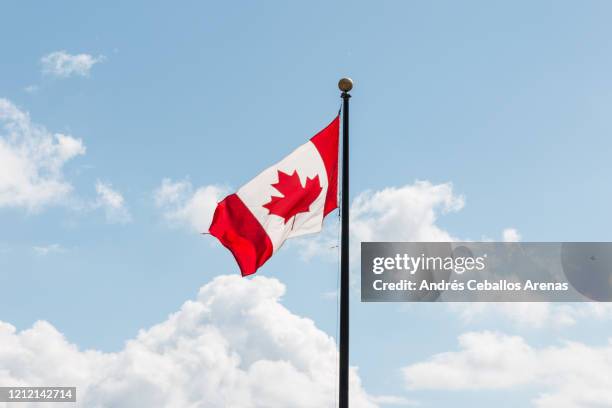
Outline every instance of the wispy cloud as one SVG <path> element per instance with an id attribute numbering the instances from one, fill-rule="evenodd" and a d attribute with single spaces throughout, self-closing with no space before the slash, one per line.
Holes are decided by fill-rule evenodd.
<path id="1" fill-rule="evenodd" d="M 131 215 L 125 204 L 125 200 L 122 194 L 115 190 L 110 183 L 105 183 L 98 180 L 96 184 L 97 199 L 93 207 L 103 208 L 105 210 L 107 221 L 111 223 L 127 223 L 131 221 Z"/>
<path id="2" fill-rule="evenodd" d="M 223 187 L 212 185 L 201 187 L 195 190 L 189 181 L 184 180 L 175 182 L 169 179 L 164 179 L 159 187 L 155 190 L 154 195 L 156 205 L 163 211 L 164 217 L 169 223 L 186 226 L 198 232 L 206 232 L 211 222 L 214 211 L 218 202 L 226 194 L 227 189 Z"/>
<path id="3" fill-rule="evenodd" d="M 36 85 L 29 85 L 23 88 L 24 91 L 31 94 L 36 93 L 39 89 L 40 88 Z"/>
<path id="4" fill-rule="evenodd" d="M 70 54 L 63 50 L 49 53 L 41 58 L 42 70 L 44 74 L 55 76 L 55 77 L 66 78 L 73 76 L 88 76 L 93 66 L 107 59 L 102 55 L 95 57 L 89 54 L 84 53 L 78 54 Z"/>
<path id="5" fill-rule="evenodd" d="M 36 255 L 43 256 L 44 256 L 55 253 L 61 253 L 66 252 L 66 249 L 64 248 L 59 244 L 51 244 L 49 245 L 39 246 L 35 246 L 32 248 Z"/>
<path id="6" fill-rule="evenodd" d="M 325 292 L 322 294 L 322 298 L 328 300 L 337 300 L 338 298 L 338 290 L 333 290 Z"/>

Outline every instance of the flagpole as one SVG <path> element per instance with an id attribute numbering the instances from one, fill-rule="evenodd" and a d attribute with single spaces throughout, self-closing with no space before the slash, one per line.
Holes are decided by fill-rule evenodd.
<path id="1" fill-rule="evenodd" d="M 342 174 L 341 197 L 341 257 L 340 280 L 340 308 L 339 359 L 339 408 L 349 408 L 349 100 L 351 96 L 348 92 L 352 91 L 353 83 L 350 78 L 342 78 L 337 85 L 342 92 L 341 97 L 343 99 L 342 122 L 343 133 L 342 138 Z"/>

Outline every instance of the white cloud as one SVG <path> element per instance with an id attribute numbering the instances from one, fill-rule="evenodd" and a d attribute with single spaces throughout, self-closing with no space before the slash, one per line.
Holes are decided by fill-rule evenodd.
<path id="1" fill-rule="evenodd" d="M 533 401 L 533 406 L 540 408 L 592 408 L 612 405 L 612 378 L 609 373 L 612 372 L 612 339 L 602 346 L 592 347 L 577 342 L 565 342 L 558 346 L 535 348 L 529 345 L 522 337 L 490 332 L 470 332 L 459 336 L 459 351 L 441 353 L 433 356 L 424 362 L 413 364 L 403 369 L 404 378 L 409 389 L 452 390 L 509 390 L 527 386 L 543 389 Z"/>
<path id="2" fill-rule="evenodd" d="M 213 214 L 218 202 L 226 195 L 227 189 L 218 186 L 212 185 L 201 187 L 194 191 L 190 182 L 185 180 L 176 182 L 166 178 L 154 192 L 155 201 L 157 206 L 163 210 L 165 219 L 172 224 L 186 226 L 197 232 L 206 232 L 211 223 Z"/>
<path id="3" fill-rule="evenodd" d="M 390 187 L 377 191 L 366 191 L 358 195 L 353 201 L 350 208 L 351 252 L 354 259 L 359 259 L 360 242 L 377 241 L 436 242 L 469 241 L 469 239 L 456 237 L 437 224 L 441 216 L 462 210 L 465 205 L 465 197 L 454 192 L 452 183 L 433 184 L 428 181 L 418 181 L 401 187 Z M 338 235 L 339 223 L 336 219 L 334 223 L 329 221 L 322 234 L 302 238 L 296 241 L 302 257 L 306 259 L 322 255 L 334 260 L 337 258 L 336 250 L 339 239 Z M 521 239 L 520 233 L 515 228 L 507 228 L 502 231 L 503 240 L 515 242 Z M 482 241 L 492 241 L 484 237 Z"/>
<path id="4" fill-rule="evenodd" d="M 337 351 L 334 340 L 316 327 L 313 321 L 293 314 L 279 302 L 285 291 L 284 285 L 277 280 L 263 277 L 245 279 L 238 276 L 220 276 L 201 288 L 196 300 L 187 302 L 165 321 L 139 333 L 137 337 L 127 342 L 123 350 L 115 353 L 106 353 L 93 350 L 81 351 L 51 325 L 43 321 L 38 322 L 30 329 L 18 332 L 9 324 L 0 322 L 0 384 L 23 385 L 49 384 L 60 385 L 76 385 L 78 389 L 78 407 L 196 407 L 209 408 L 236 407 L 244 408 L 333 407 L 336 396 Z M 351 407 L 374 408 L 384 402 L 397 404 L 409 401 L 393 396 L 372 397 L 363 389 L 355 367 L 351 373 Z"/>
<path id="5" fill-rule="evenodd" d="M 453 241 L 458 240 L 436 224 L 440 215 L 458 211 L 464 207 L 464 197 L 455 194 L 451 183 L 433 184 L 427 181 L 417 181 L 413 184 L 397 187 L 391 187 L 378 191 L 367 191 L 360 194 L 353 200 L 350 211 L 351 253 L 353 259 L 359 259 L 360 242 L 365 241 Z M 305 237 L 296 241 L 302 256 L 307 259 L 317 255 L 327 256 L 331 259 L 337 259 L 338 231 L 338 222 L 325 229 L 324 233 L 311 237 Z"/>
<path id="6" fill-rule="evenodd" d="M 81 139 L 76 139 L 71 136 L 58 133 L 53 134 L 43 127 L 32 122 L 28 114 L 20 110 L 8 100 L 0 98 L 0 207 L 24 207 L 30 210 L 36 210 L 46 205 L 63 200 L 72 190 L 72 186 L 64 180 L 63 167 L 71 159 L 85 153 L 85 147 Z"/>
<path id="7" fill-rule="evenodd" d="M 456 241 L 461 240 L 438 225 L 440 216 L 461 210 L 465 204 L 464 197 L 455 193 L 451 183 L 433 184 L 427 181 L 418 181 L 413 184 L 397 187 L 391 187 L 378 191 L 361 193 L 354 200 L 351 207 L 351 254 L 354 261 L 359 260 L 360 241 Z M 561 328 L 574 325 L 582 318 L 595 315 L 612 317 L 612 307 L 609 312 L 602 308 L 594 309 L 587 304 L 574 306 L 557 304 L 539 303 L 451 303 L 447 305 L 451 311 L 458 314 L 463 322 L 467 324 L 488 319 L 498 319 L 502 317 L 521 327 L 538 328 Z M 307 259 L 317 256 L 325 256 L 333 261 L 337 261 L 338 221 L 329 221 L 322 234 L 311 237 L 305 237 L 295 241 L 302 257 Z M 504 241 L 519 241 L 521 237 L 519 232 L 513 228 L 507 228 L 502 233 Z"/>
<path id="8" fill-rule="evenodd" d="M 397 187 L 391 187 L 378 191 L 361 193 L 354 200 L 351 207 L 351 253 L 353 260 L 358 261 L 361 241 L 454 241 L 461 240 L 438 225 L 440 216 L 452 212 L 460 211 L 465 204 L 464 197 L 455 193 L 451 183 L 433 184 L 427 181 L 418 181 L 413 184 Z M 522 328 L 552 328 L 559 329 L 575 325 L 582 319 L 612 319 L 612 307 L 587 303 L 578 305 L 511 302 L 513 303 L 449 303 L 448 308 L 454 313 L 458 314 L 464 324 L 469 324 L 488 320 L 495 322 L 501 317 Z M 337 262 L 338 226 L 337 220 L 330 221 L 321 235 L 298 239 L 294 245 L 298 245 L 301 256 L 307 259 L 316 256 L 323 256 Z M 514 228 L 507 228 L 502 233 L 504 241 L 521 241 L 520 233 Z"/>
<path id="9" fill-rule="evenodd" d="M 452 184 L 446 183 L 435 185 L 427 181 L 417 181 L 413 184 L 398 188 L 392 187 L 374 192 L 365 192 L 358 195 L 352 203 L 350 211 L 352 232 L 357 241 L 451 241 L 456 240 L 446 231 L 435 225 L 439 215 L 461 210 L 464 205 L 464 197 L 453 194 Z"/>
<path id="10" fill-rule="evenodd" d="M 101 55 L 97 57 L 85 53 L 72 55 L 63 50 L 50 53 L 41 58 L 43 73 L 54 76 L 64 78 L 76 75 L 81 76 L 88 76 L 92 67 L 96 64 L 105 60 L 105 57 Z"/>
<path id="11" fill-rule="evenodd" d="M 413 364 L 403 369 L 403 374 L 409 389 L 479 390 L 486 389 L 504 389 L 534 381 L 535 371 L 537 365 L 535 361 L 535 351 L 529 347 L 521 337 L 515 336 L 507 336 L 490 332 L 471 332 L 460 335 L 459 340 L 460 352 L 446 352 L 435 355 L 425 362 Z"/>
<path id="12" fill-rule="evenodd" d="M 105 210 L 107 221 L 113 223 L 126 223 L 131 221 L 131 215 L 126 207 L 124 198 L 118 191 L 114 190 L 110 184 L 97 181 L 96 186 L 96 190 L 98 198 L 93 207 L 103 208 Z"/>
<path id="13" fill-rule="evenodd" d="M 38 256 L 43 256 L 55 253 L 61 253 L 65 252 L 65 248 L 64 248 L 59 244 L 49 244 L 51 245 L 35 246 L 34 245 L 33 250 Z"/>
<path id="14" fill-rule="evenodd" d="M 517 229 L 511 228 L 507 228 L 503 230 L 502 237 L 504 242 L 517 242 L 521 241 L 521 236 Z"/>

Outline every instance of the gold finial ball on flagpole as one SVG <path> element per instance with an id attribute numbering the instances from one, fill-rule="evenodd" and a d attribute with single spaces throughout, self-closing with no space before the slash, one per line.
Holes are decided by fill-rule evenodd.
<path id="1" fill-rule="evenodd" d="M 346 77 L 339 80 L 338 85 L 339 89 L 344 92 L 348 92 L 352 90 L 353 86 L 353 82 L 351 78 Z"/>

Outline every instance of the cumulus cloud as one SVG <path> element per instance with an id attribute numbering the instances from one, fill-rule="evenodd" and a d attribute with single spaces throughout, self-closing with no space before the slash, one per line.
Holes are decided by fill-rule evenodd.
<path id="1" fill-rule="evenodd" d="M 433 184 L 427 181 L 418 181 L 412 184 L 361 193 L 355 198 L 351 206 L 351 253 L 354 261 L 359 260 L 360 242 L 365 241 L 457 241 L 461 239 L 454 236 L 439 225 L 440 216 L 461 210 L 465 204 L 464 197 L 454 192 L 452 183 Z M 599 306 L 595 307 L 588 303 L 577 305 L 538 303 L 503 303 L 451 303 L 446 305 L 452 313 L 458 314 L 464 324 L 487 321 L 497 321 L 501 317 L 522 328 L 552 328 L 559 329 L 572 326 L 582 319 L 594 318 L 605 319 L 612 318 L 612 307 Z M 296 244 L 303 258 L 309 259 L 315 256 L 326 256 L 333 261 L 337 261 L 338 221 L 333 219 L 321 235 L 301 238 Z M 504 241 L 521 241 L 520 233 L 514 228 L 505 228 L 501 234 Z"/>
<path id="2" fill-rule="evenodd" d="M 58 202 L 66 198 L 72 190 L 72 185 L 64 180 L 63 169 L 65 164 L 74 157 L 85 154 L 85 147 L 81 139 L 59 133 L 52 133 L 43 127 L 32 122 L 28 114 L 22 111 L 8 100 L 0 98 L 0 207 L 22 207 L 31 210 L 36 210 L 46 205 Z"/>
<path id="3" fill-rule="evenodd" d="M 465 205 L 465 198 L 454 191 L 451 183 L 434 184 L 427 181 L 418 181 L 412 184 L 361 193 L 355 198 L 351 206 L 351 253 L 354 261 L 359 260 L 360 242 L 365 241 L 456 241 L 461 240 L 440 226 L 438 221 L 442 215 L 460 211 Z M 612 307 L 594 307 L 590 304 L 575 305 L 540 303 L 514 303 L 453 303 L 446 305 L 452 313 L 457 314 L 465 324 L 487 321 L 497 321 L 501 317 L 522 328 L 552 328 L 559 329 L 574 325 L 581 319 L 593 318 L 604 319 L 612 318 Z M 337 261 L 338 225 L 337 220 L 330 220 L 322 234 L 315 236 L 302 238 L 295 242 L 303 258 L 309 259 L 315 256 L 326 256 L 332 261 Z M 503 241 L 521 241 L 520 233 L 514 228 L 506 228 L 502 233 Z"/>
<path id="4" fill-rule="evenodd" d="M 459 337 L 459 350 L 437 354 L 424 362 L 413 364 L 402 369 L 407 387 L 414 390 L 509 390 L 527 386 L 537 386 L 544 390 L 532 401 L 535 408 L 579 408 L 612 406 L 612 378 L 609 374 L 612 370 L 612 338 L 604 346 L 594 347 L 575 342 L 565 342 L 560 345 L 538 348 L 532 347 L 521 337 L 492 332 L 468 332 Z"/>
<path id="5" fill-rule="evenodd" d="M 465 204 L 465 197 L 454 192 L 452 183 L 433 184 L 427 181 L 418 181 L 412 184 L 361 193 L 355 198 L 351 207 L 351 239 L 353 260 L 358 259 L 360 241 L 454 241 L 461 240 L 437 224 L 441 216 L 461 210 Z M 537 328 L 551 327 L 560 328 L 574 325 L 579 319 L 594 315 L 612 315 L 600 308 L 595 309 L 585 304 L 576 306 L 542 303 L 514 303 L 454 303 L 447 305 L 452 312 L 458 314 L 465 324 L 502 317 L 522 327 Z M 200 233 L 209 226 L 217 202 L 227 193 L 226 189 L 216 186 L 203 187 L 194 192 L 190 182 L 165 179 L 155 193 L 155 199 L 158 206 L 165 210 L 165 218 L 171 222 L 189 226 Z M 306 259 L 318 256 L 326 256 L 333 261 L 337 260 L 338 224 L 337 219 L 327 220 L 323 233 L 290 242 L 290 246 L 297 246 L 301 256 Z M 506 228 L 502 234 L 505 241 L 518 241 L 521 237 L 515 228 Z M 331 292 L 322 294 L 323 298 L 334 298 Z"/>
<path id="6" fill-rule="evenodd" d="M 464 205 L 464 198 L 460 195 L 454 194 L 452 183 L 433 184 L 427 181 L 416 181 L 415 183 L 399 187 L 391 187 L 376 191 L 367 191 L 360 194 L 352 202 L 350 210 L 351 253 L 354 259 L 359 259 L 360 242 L 365 241 L 453 241 L 458 239 L 436 224 L 440 215 L 461 210 Z M 338 222 L 333 226 L 327 227 L 322 235 L 302 238 L 296 244 L 300 246 L 302 256 L 307 259 L 317 255 L 336 256 L 338 241 Z"/>
<path id="7" fill-rule="evenodd" d="M 19 332 L 9 324 L 0 322 L 0 383 L 20 386 L 42 384 L 78 386 L 78 406 L 104 408 L 140 407 L 267 408 L 303 407 L 307 408 L 333 407 L 336 394 L 337 352 L 334 340 L 316 327 L 313 321 L 293 314 L 279 302 L 286 288 L 277 280 L 264 277 L 246 279 L 236 276 L 220 276 L 200 289 L 197 299 L 188 301 L 165 321 L 139 333 L 137 337 L 128 341 L 120 352 L 108 353 L 92 350 L 81 351 L 49 323 L 40 320 L 29 329 Z M 374 408 L 381 403 L 401 404 L 410 402 L 394 396 L 371 396 L 362 387 L 357 370 L 353 368 L 351 374 L 351 407 Z"/>
<path id="8" fill-rule="evenodd" d="M 351 229 L 357 241 L 374 241 L 378 240 L 389 241 L 452 241 L 457 239 L 435 224 L 440 214 L 444 214 L 461 210 L 464 206 L 464 197 L 454 194 L 452 184 L 446 183 L 435 185 L 427 181 L 418 181 L 413 184 L 397 188 L 393 187 L 373 192 L 368 191 L 358 195 L 353 202 L 350 209 L 351 223 Z"/>
<path id="9" fill-rule="evenodd" d="M 452 182 L 434 184 L 428 181 L 418 181 L 399 187 L 390 187 L 375 191 L 366 191 L 360 194 L 353 200 L 350 210 L 351 239 L 352 245 L 351 252 L 357 260 L 360 249 L 360 242 L 377 241 L 435 242 L 469 241 L 470 239 L 455 236 L 440 226 L 439 221 L 441 216 L 460 211 L 465 207 L 465 196 L 454 192 Z M 297 243 L 300 247 L 301 256 L 306 259 L 322 255 L 336 258 L 333 249 L 337 247 L 339 223 L 337 219 L 332 222 L 328 221 L 328 227 L 318 236 L 301 238 Z M 503 240 L 515 242 L 521 239 L 520 233 L 515 228 L 505 228 L 502 233 Z M 482 241 L 492 241 L 484 237 Z"/>
<path id="10" fill-rule="evenodd" d="M 194 191 L 192 184 L 188 180 L 176 181 L 166 178 L 154 192 L 155 204 L 163 211 L 165 219 L 171 224 L 185 226 L 197 232 L 206 232 L 211 223 L 213 214 L 217 204 L 227 193 L 227 189 L 215 185 L 203 186 Z"/>
<path id="11" fill-rule="evenodd" d="M 125 200 L 121 193 L 112 188 L 113 185 L 99 181 L 96 184 L 97 199 L 93 207 L 103 208 L 106 214 L 107 221 L 111 223 L 126 223 L 131 221 L 131 216 L 125 205 Z"/>
<path id="12" fill-rule="evenodd" d="M 46 74 L 62 78 L 67 78 L 71 76 L 88 76 L 92 67 L 96 64 L 105 60 L 105 57 L 101 55 L 97 57 L 85 53 L 72 55 L 63 50 L 49 53 L 41 58 L 42 69 L 44 74 Z"/>

